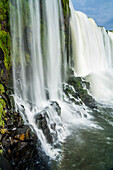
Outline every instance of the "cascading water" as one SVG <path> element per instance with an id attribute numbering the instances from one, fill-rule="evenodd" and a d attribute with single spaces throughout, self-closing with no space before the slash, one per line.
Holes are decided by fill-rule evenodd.
<path id="1" fill-rule="evenodd" d="M 76 121 L 74 117 L 78 118 L 82 117 L 84 120 L 84 115 L 87 114 L 84 108 L 78 106 L 72 105 L 67 102 L 63 102 L 63 96 L 65 99 L 65 95 L 63 93 L 63 81 L 65 80 L 67 60 L 66 60 L 64 19 L 63 15 L 61 1 L 59 0 L 47 0 L 43 1 L 31 0 L 11 0 L 10 7 L 10 19 L 12 39 L 13 72 L 14 88 L 15 93 L 14 98 L 15 98 L 16 108 L 22 115 L 26 123 L 32 126 L 41 142 L 43 148 L 48 155 L 53 157 L 56 153 L 54 149 L 54 152 L 51 147 L 48 143 L 53 143 L 52 145 L 63 140 L 68 133 L 66 130 L 69 123 Z M 74 115 L 78 112 L 78 114 Z"/>
<path id="2" fill-rule="evenodd" d="M 47 122 L 48 126 L 46 130 L 50 129 L 51 133 L 55 133 L 51 126 L 56 126 L 57 136 L 58 140 L 63 139 L 61 131 L 63 131 L 61 120 L 56 110 L 61 108 L 55 102 L 46 104 L 49 101 L 61 100 L 62 96 L 62 85 L 63 81 L 62 72 L 63 70 L 61 61 L 65 55 L 63 50 L 64 46 L 65 45 L 61 44 L 62 39 L 65 39 L 64 34 L 61 34 L 60 30 L 64 29 L 63 17 L 61 4 L 61 0 L 45 0 L 44 2 L 35 0 L 24 1 L 22 0 L 11 0 L 10 7 L 10 17 L 12 40 L 12 45 L 13 67 L 13 75 L 15 95 L 15 99 L 17 110 L 19 109 L 26 123 L 29 122 L 33 127 L 37 133 L 40 140 L 41 140 L 43 147 L 45 147 L 46 139 L 41 130 L 37 129 L 36 121 L 34 118 L 38 113 L 38 116 L 45 107 L 46 113 L 48 116 L 43 121 Z M 65 66 L 65 61 L 67 61 L 63 59 Z M 47 149 L 48 151 L 51 149 Z M 45 106 L 50 105 L 47 107 Z"/>
<path id="3" fill-rule="evenodd" d="M 61 65 L 62 53 L 61 55 L 60 32 L 60 21 L 59 23 L 60 18 L 63 18 L 62 14 L 59 10 L 60 1 L 52 1 L 50 2 L 46 1 L 42 4 L 45 6 L 45 9 L 41 9 L 39 1 L 31 1 L 33 0 L 25 1 L 18 1 L 12 0 L 12 4 L 16 5 L 16 9 L 11 14 L 11 27 L 13 28 L 12 35 L 13 41 L 12 39 L 13 45 L 13 69 L 14 77 L 15 93 L 21 96 L 24 101 L 30 100 L 33 104 L 39 105 L 48 98 L 52 100 L 59 99 L 60 94 L 62 81 Z M 46 41 L 45 50 L 46 48 L 46 54 L 42 55 L 42 43 Z M 45 31 L 46 36 L 44 37 L 43 42 L 41 35 L 42 31 Z M 44 18 L 46 23 L 40 23 L 42 22 L 41 15 L 41 11 Z M 45 87 L 47 87 L 49 96 L 47 97 L 46 91 Z M 42 28 L 44 24 L 46 24 L 46 30 Z M 19 77 L 22 80 L 19 84 Z M 17 75 L 19 71 L 19 75 Z M 17 53 L 18 50 L 18 55 Z"/>
<path id="4" fill-rule="evenodd" d="M 11 0 L 10 7 L 10 19 L 12 39 L 13 72 L 14 88 L 15 93 L 14 95 L 16 108 L 23 116 L 25 123 L 31 125 L 36 132 L 38 137 L 42 143 L 42 147 L 49 156 L 54 157 L 56 150 L 52 149 L 57 142 L 61 142 L 68 133 L 67 128 L 71 123 L 77 124 L 84 123 L 86 126 L 100 128 L 87 120 L 93 117 L 88 115 L 88 108 L 83 103 L 80 106 L 72 103 L 68 100 L 63 92 L 63 84 L 68 86 L 68 84 L 65 84 L 65 79 L 67 68 L 67 63 L 65 48 L 64 21 L 61 2 L 60 0 L 47 0 L 43 1 L 35 0 Z M 91 82 L 91 90 L 96 99 L 100 99 L 104 98 L 108 99 L 112 99 L 113 76 L 112 75 L 113 51 L 113 33 L 109 32 L 107 33 L 104 28 L 97 27 L 96 23 L 91 19 L 87 18 L 87 16 L 80 12 L 75 12 L 70 1 L 71 17 L 71 23 L 70 21 L 71 28 L 72 50 L 72 59 L 74 63 L 75 75 L 84 77 Z M 75 89 L 70 84 L 69 87 L 76 93 Z M 73 95 L 69 94 L 70 98 L 73 99 Z M 47 131 L 49 131 L 49 136 L 47 136 Z M 52 143 L 52 146 L 51 146 L 47 143 Z"/>
<path id="5" fill-rule="evenodd" d="M 105 100 L 109 100 L 113 99 L 112 95 L 113 89 L 113 78 L 112 74 L 113 58 L 113 33 L 111 32 L 106 32 L 105 28 L 101 27 L 97 27 L 97 26 L 93 19 L 89 18 L 84 14 L 81 12 L 77 11 L 75 12 L 74 8 L 73 8 L 71 3 L 70 2 L 71 14 L 72 14 L 71 21 L 71 25 L 72 43 L 73 59 L 74 61 L 75 71 L 78 76 L 86 77 L 86 80 L 90 81 L 91 85 L 91 90 L 93 94 L 96 99 Z"/>

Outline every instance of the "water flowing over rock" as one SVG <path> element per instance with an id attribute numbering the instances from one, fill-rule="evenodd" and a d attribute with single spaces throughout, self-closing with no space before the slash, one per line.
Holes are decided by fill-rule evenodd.
<path id="1" fill-rule="evenodd" d="M 43 147 L 49 147 L 49 143 L 51 144 L 57 143 L 57 141 L 61 141 L 63 138 L 62 132 L 65 130 L 62 124 L 61 109 L 58 103 L 62 100 L 63 95 L 63 90 L 62 85 L 65 78 L 66 68 L 67 63 L 66 59 L 65 28 L 64 17 L 62 8 L 63 2 L 60 0 L 45 0 L 44 2 L 35 0 L 28 0 L 22 1 L 11 0 L 10 7 L 10 20 L 12 40 L 13 69 L 14 90 L 15 96 L 16 110 L 20 112 L 24 120 L 27 124 L 31 124 L 34 128 Z M 67 4 L 65 8 L 68 12 Z M 66 19 L 66 12 L 65 14 L 65 21 Z M 46 150 L 46 148 L 43 149 Z"/>
<path id="2" fill-rule="evenodd" d="M 17 129 L 10 135 L 8 134 L 2 137 L 2 145 L 5 149 L 7 153 L 8 159 L 12 158 L 17 166 L 20 162 L 22 167 L 24 159 L 22 163 L 19 157 L 23 157 L 22 152 L 25 153 L 26 162 L 31 159 L 36 152 L 36 148 L 31 149 L 33 144 L 40 143 L 40 148 L 50 157 L 54 160 L 61 151 L 60 148 L 63 141 L 69 133 L 69 127 L 76 122 L 86 122 L 92 118 L 90 112 L 97 109 L 98 105 L 92 95 L 97 99 L 112 99 L 113 81 L 109 78 L 113 78 L 112 72 L 113 56 L 113 33 L 107 31 L 103 28 L 98 27 L 94 21 L 81 12 L 75 12 L 71 3 L 71 1 L 66 1 L 56 0 L 10 0 L 10 21 L 12 42 L 13 72 L 14 93 L 15 107 L 16 113 L 20 113 L 24 121 L 25 126 L 22 124 L 22 120 L 17 115 L 15 124 L 9 116 L 6 125 L 12 132 L 14 125 Z M 36 138 L 29 135 L 32 131 L 36 134 Z M 70 3 L 70 10 L 67 4 L 67 2 Z M 24 167 L 28 167 L 27 162 Z M 16 122 L 18 122 L 18 127 L 16 126 Z"/>
<path id="3" fill-rule="evenodd" d="M 54 119 L 52 123 L 51 120 L 48 120 L 52 118 L 50 116 L 49 118 L 49 113 L 47 112 L 51 109 L 48 107 L 46 107 L 45 110 L 42 111 L 36 115 L 35 116 L 36 123 L 38 128 L 42 130 L 48 142 L 48 143 L 53 144 L 58 140 L 58 136 L 57 132 L 58 134 L 56 127 L 57 122 L 54 121 Z M 60 120 L 61 110 L 61 109 L 58 103 L 57 102 L 53 102 L 50 104 L 53 108 L 55 113 L 55 110 L 58 115 Z M 63 126 L 62 124 L 59 126 Z"/>

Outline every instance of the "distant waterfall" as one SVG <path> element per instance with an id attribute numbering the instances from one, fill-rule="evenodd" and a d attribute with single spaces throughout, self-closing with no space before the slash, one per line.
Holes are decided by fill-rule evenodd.
<path id="1" fill-rule="evenodd" d="M 113 72 L 111 71 L 113 64 L 113 34 L 112 32 L 108 32 L 102 27 L 98 27 L 94 21 L 93 19 L 89 18 L 84 14 L 82 12 L 76 11 L 74 9 L 70 1 L 71 15 L 71 27 L 72 47 L 72 54 L 74 62 L 74 66 L 77 76 L 87 76 L 87 78 L 86 79 L 90 81 L 91 85 L 91 90 L 93 94 L 97 99 L 101 99 L 101 100 L 105 99 L 110 100 L 108 99 L 113 99 L 112 93 L 113 91 Z"/>

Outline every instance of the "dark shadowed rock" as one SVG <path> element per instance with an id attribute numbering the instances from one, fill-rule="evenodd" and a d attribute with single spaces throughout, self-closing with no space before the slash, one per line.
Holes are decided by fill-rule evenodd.
<path id="1" fill-rule="evenodd" d="M 2 49 L 0 47 L 0 64 L 2 64 L 4 59 L 4 53 Z"/>
<path id="2" fill-rule="evenodd" d="M 27 168 L 28 164 L 30 164 L 31 160 L 33 159 L 36 154 L 38 154 L 37 149 L 37 144 L 38 140 L 36 134 L 32 132 L 29 126 L 24 126 L 24 125 L 13 131 L 10 131 L 10 133 L 4 134 L 2 137 L 2 141 L 1 139 L 2 146 L 5 152 L 4 151 L 4 155 L 8 161 L 13 162 L 13 165 L 16 166 L 23 168 L 23 164 L 24 164 L 24 168 Z"/>
<path id="3" fill-rule="evenodd" d="M 0 169 L 3 170 L 13 170 L 14 169 L 7 159 L 2 155 L 0 155 Z"/>
<path id="4" fill-rule="evenodd" d="M 55 122 L 52 122 L 49 126 L 48 122 L 50 123 L 49 119 L 50 119 L 48 115 L 48 110 L 51 109 L 51 106 L 58 115 L 59 117 L 61 114 L 61 108 L 57 102 L 53 101 L 50 103 L 50 107 L 47 107 L 43 110 L 37 114 L 36 114 L 34 118 L 35 118 L 35 121 L 38 128 L 41 129 L 44 135 L 45 136 L 48 143 L 53 144 L 55 140 L 57 140 L 56 124 Z"/>

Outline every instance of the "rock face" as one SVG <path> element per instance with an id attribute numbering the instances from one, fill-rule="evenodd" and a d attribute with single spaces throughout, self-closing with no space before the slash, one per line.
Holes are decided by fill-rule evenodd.
<path id="1" fill-rule="evenodd" d="M 49 169 L 42 158 L 40 146 L 37 146 L 37 142 L 40 143 L 36 140 L 38 140 L 35 134 L 31 130 L 28 126 L 24 126 L 24 125 L 17 129 L 13 129 L 9 132 L 4 134 L 2 137 L 1 141 L 3 150 L 4 150 L 3 156 L 0 158 L 6 162 L 8 166 L 9 164 L 11 168 L 12 169 L 20 169 L 24 170 L 29 168 L 30 169 L 35 169 L 44 170 Z M 0 168 L 2 168 L 2 170 L 5 170 L 5 166 L 2 165 L 2 163 L 0 163 Z"/>
<path id="2" fill-rule="evenodd" d="M 0 156 L 0 166 L 1 170 L 13 170 L 14 169 L 6 158 L 1 155 Z"/>
<path id="3" fill-rule="evenodd" d="M 7 159 L 8 160 L 13 163 L 15 167 L 19 167 L 18 166 L 24 169 L 23 166 L 24 163 L 24 167 L 27 168 L 27 167 L 30 163 L 33 158 L 33 157 L 36 153 L 36 147 L 37 139 L 35 135 L 31 133 L 31 131 L 29 127 L 27 126 L 21 126 L 17 129 L 15 128 L 11 130 L 3 135 L 1 141 L 3 149 L 4 151 L 5 149 L 4 155 Z"/>
<path id="4" fill-rule="evenodd" d="M 51 123 L 50 119 L 52 118 L 49 117 L 48 110 L 50 110 L 49 106 L 48 108 L 47 106 L 46 108 L 35 116 L 36 123 L 38 128 L 42 130 L 44 135 L 45 136 L 48 143 L 53 144 L 54 144 L 55 141 L 57 141 L 57 137 L 56 124 L 53 120 Z M 58 103 L 53 101 L 53 103 L 52 101 L 50 105 L 54 110 L 55 111 L 56 111 L 57 116 L 60 116 L 61 114 L 61 109 Z"/>
<path id="5" fill-rule="evenodd" d="M 3 60 L 4 60 L 4 53 L 3 53 L 3 50 L 0 48 L 0 66 L 1 66 L 1 64 L 3 63 Z M 0 67 L 1 68 L 1 67 Z"/>
<path id="6" fill-rule="evenodd" d="M 96 102 L 88 92 L 87 90 L 91 87 L 90 86 L 89 82 L 87 82 L 80 77 L 76 77 L 72 75 L 72 77 L 71 75 L 68 79 L 68 83 L 67 81 L 68 84 L 64 85 L 64 91 L 69 100 L 75 103 L 76 104 L 77 104 L 81 105 L 82 103 L 82 102 L 87 106 L 93 109 L 93 108 L 97 108 L 96 103 Z"/>
<path id="7" fill-rule="evenodd" d="M 35 133 L 36 132 L 33 132 L 29 126 L 25 125 L 24 124 L 22 118 L 18 112 L 15 112 L 13 99 L 6 94 L 10 94 L 11 90 L 10 92 L 7 88 L 2 85 L 4 84 L 0 84 L 0 101 L 1 99 L 0 108 L 0 153 L 2 153 L 2 155 L 0 155 L 0 167 L 2 170 L 11 169 L 23 169 L 23 170 L 27 168 L 33 169 L 37 168 L 40 170 L 49 168 L 48 167 L 48 166 L 45 162 L 42 155 L 40 143 Z M 45 154 L 44 157 L 46 157 Z"/>
<path id="8" fill-rule="evenodd" d="M 53 142 L 51 132 L 50 134 L 50 130 L 47 122 L 47 113 L 45 110 L 41 112 L 35 116 L 37 127 L 42 130 L 48 142 L 48 143 L 52 143 Z"/>
<path id="9" fill-rule="evenodd" d="M 9 1 L 7 0 L 4 0 L 0 1 L 0 84 L 1 82 L 5 85 L 12 87 L 12 77 L 11 60 L 11 55 L 10 51 L 11 47 L 10 40 L 10 36 L 9 19 Z"/>

